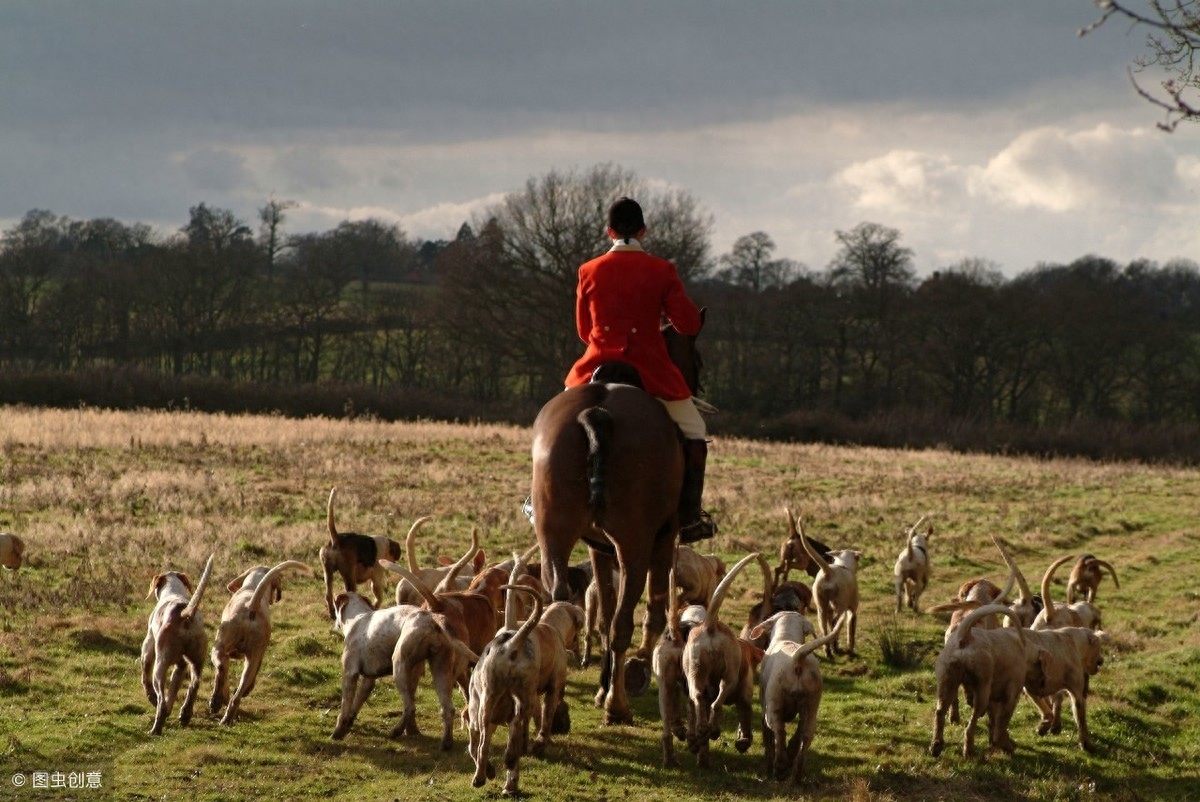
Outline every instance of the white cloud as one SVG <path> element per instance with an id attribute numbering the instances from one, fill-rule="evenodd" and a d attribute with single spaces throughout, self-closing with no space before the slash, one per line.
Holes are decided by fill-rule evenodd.
<path id="1" fill-rule="evenodd" d="M 458 203 L 440 203 L 412 214 L 402 215 L 401 224 L 410 235 L 426 239 L 452 239 L 463 222 L 472 221 L 478 213 L 502 201 L 507 193 L 495 193 Z"/>
<path id="2" fill-rule="evenodd" d="M 1180 190 L 1176 158 L 1164 141 L 1162 133 L 1143 128 L 1121 130 L 1106 123 L 1091 129 L 1071 132 L 1060 127 L 1046 126 L 1022 133 L 986 164 L 978 189 L 1002 203 L 1018 207 L 1032 207 L 1060 213 L 1114 208 L 1131 204 L 1157 205 L 1177 200 Z"/>
<path id="3" fill-rule="evenodd" d="M 948 156 L 928 154 L 907 150 L 896 150 L 879 157 L 852 164 L 839 172 L 834 179 L 834 184 L 849 189 L 854 195 L 854 204 L 865 210 L 888 212 L 901 212 L 916 209 L 934 209 L 955 202 L 964 192 L 972 168 L 955 165 Z"/>

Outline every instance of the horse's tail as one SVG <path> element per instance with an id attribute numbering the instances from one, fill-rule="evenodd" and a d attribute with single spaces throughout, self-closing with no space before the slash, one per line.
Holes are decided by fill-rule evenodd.
<path id="1" fill-rule="evenodd" d="M 595 514 L 603 512 L 605 505 L 606 475 L 609 447 L 612 437 L 613 419 L 609 411 L 595 405 L 580 412 L 576 419 L 585 432 L 588 442 L 588 455 L 589 505 Z"/>

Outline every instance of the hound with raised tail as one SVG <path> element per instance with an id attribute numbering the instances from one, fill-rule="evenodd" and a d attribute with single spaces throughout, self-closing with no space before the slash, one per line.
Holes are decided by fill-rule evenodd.
<path id="1" fill-rule="evenodd" d="M 1053 629 L 1024 631 L 1027 662 L 1025 684 L 1026 690 L 1042 714 L 1037 730 L 1037 735 L 1061 732 L 1062 693 L 1069 694 L 1078 731 L 1078 741 L 1081 748 L 1090 752 L 1095 748 L 1088 729 L 1086 714 L 1086 700 L 1090 676 L 1096 674 L 1103 663 L 1101 646 L 1106 637 L 1104 633 L 1081 627 L 1065 627 Z"/>
<path id="2" fill-rule="evenodd" d="M 456 628 L 453 621 L 443 614 L 419 609 L 400 622 L 400 634 L 392 654 L 393 679 L 402 700 L 403 708 L 401 718 L 390 733 L 391 737 L 421 734 L 416 719 L 416 690 L 425 665 L 429 665 L 433 686 L 438 697 L 442 723 L 441 751 L 451 749 L 454 714 L 453 687 L 458 684 L 465 698 L 469 692 L 470 669 L 480 658 L 463 643 L 466 631 Z"/>
<path id="3" fill-rule="evenodd" d="M 931 566 L 928 550 L 928 539 L 932 534 L 932 525 L 924 533 L 917 531 L 926 516 L 922 516 L 907 532 L 906 546 L 900 553 L 894 566 L 894 581 L 896 601 L 895 612 L 899 613 L 904 605 L 915 612 L 920 612 L 919 599 L 926 587 L 930 578 Z"/>
<path id="4" fill-rule="evenodd" d="M 334 575 L 341 575 L 346 593 L 355 592 L 358 585 L 370 581 L 375 599 L 374 605 L 377 609 L 384 599 L 384 572 L 378 561 L 382 558 L 396 560 L 400 559 L 401 548 L 398 542 L 385 536 L 370 536 L 353 533 L 337 533 L 334 517 L 334 500 L 337 488 L 332 487 L 327 504 L 327 525 L 329 541 L 319 549 L 319 558 L 323 568 L 327 609 L 331 620 L 335 619 L 332 588 Z M 417 527 L 420 521 L 412 526 Z"/>
<path id="5" fill-rule="evenodd" d="M 739 722 L 735 747 L 740 752 L 746 752 L 752 741 L 752 706 L 755 670 L 763 655 L 762 650 L 736 637 L 730 627 L 719 620 L 719 612 L 732 582 L 745 565 L 759 557 L 757 552 L 742 558 L 726 575 L 715 590 L 703 622 L 692 630 L 684 647 L 681 660 L 688 687 L 690 702 L 694 709 L 694 725 L 687 734 L 688 748 L 697 755 L 697 764 L 702 767 L 708 767 L 709 741 L 719 736 L 721 711 L 726 701 L 731 701 L 737 709 Z M 763 570 L 770 576 L 768 567 Z"/>
<path id="6" fill-rule="evenodd" d="M 160 735 L 166 719 L 171 713 L 186 670 L 190 671 L 190 681 L 180 712 L 179 721 L 184 727 L 190 722 L 207 651 L 207 637 L 199 607 L 211 573 L 214 555 L 210 555 L 195 590 L 186 574 L 174 571 L 156 575 L 151 582 L 148 596 L 158 600 L 149 618 L 147 633 L 142 645 L 141 656 L 142 684 L 148 699 L 157 711 L 149 734 Z M 170 669 L 172 673 L 169 682 L 167 674 Z"/>
<path id="7" fill-rule="evenodd" d="M 489 758 L 491 740 L 497 726 L 507 725 L 510 731 L 505 757 L 506 776 L 504 795 L 519 794 L 519 761 L 526 748 L 529 719 L 536 704 L 541 657 L 538 640 L 530 637 L 541 615 L 543 602 L 534 594 L 535 612 L 517 630 L 501 629 L 483 650 L 470 678 L 468 707 L 469 753 L 476 767 L 472 782 L 473 787 L 481 787 L 496 774 Z M 543 711 L 543 726 L 548 726 L 553 717 L 553 711 Z M 511 586 L 523 592 L 525 586 Z"/>
<path id="8" fill-rule="evenodd" d="M 220 722 L 230 726 L 236 718 L 240 702 L 254 687 L 270 638 L 271 629 L 270 605 L 282 598 L 282 572 L 290 568 L 300 569 L 311 576 L 313 570 L 303 562 L 288 560 L 269 568 L 263 565 L 248 569 L 229 583 L 227 588 L 233 594 L 224 610 L 210 657 L 217 673 L 208 709 L 215 715 L 222 705 L 228 704 Z M 233 697 L 229 696 L 229 676 L 230 660 L 243 657 L 245 662 L 241 678 Z"/>
<path id="9" fill-rule="evenodd" d="M 1073 555 L 1068 555 L 1058 559 L 1048 567 L 1043 577 L 1041 590 L 1044 608 L 1038 613 L 1031 625 L 1031 629 L 1048 629 L 1072 626 L 1096 630 L 1101 628 L 1101 610 L 1089 601 L 1079 601 L 1064 605 L 1055 605 L 1050 594 L 1053 577 L 1058 567 L 1072 559 Z"/>
<path id="10" fill-rule="evenodd" d="M 819 569 L 811 559 L 801 540 L 803 529 L 803 522 L 786 505 L 784 509 L 788 524 L 788 535 L 781 546 L 779 554 L 780 564 L 775 570 L 775 584 L 778 585 L 786 580 L 790 570 L 795 569 L 807 572 L 811 577 L 815 577 Z M 831 549 L 818 541 L 809 539 L 809 544 L 827 558 Z"/>
<path id="11" fill-rule="evenodd" d="M 779 780 L 786 779 L 797 785 L 802 778 L 805 759 L 815 733 L 816 717 L 822 693 L 823 683 L 818 660 L 812 653 L 837 636 L 845 617 L 839 618 L 830 634 L 805 643 L 805 637 L 814 634 L 812 624 L 799 613 L 786 611 L 776 613 L 753 628 L 752 636 L 768 635 L 770 641 L 761 665 L 760 696 L 763 720 L 763 737 L 767 776 Z M 797 720 L 796 729 L 790 741 L 786 738 L 786 723 Z"/>
<path id="12" fill-rule="evenodd" d="M 1084 601 L 1094 603 L 1097 589 L 1103 576 L 1102 569 L 1107 571 L 1111 575 L 1116 588 L 1120 588 L 1119 581 L 1115 570 L 1111 564 L 1090 554 L 1083 554 L 1072 568 L 1067 584 L 1066 593 L 1068 604 L 1075 603 L 1077 594 L 1081 594 Z"/>
<path id="13" fill-rule="evenodd" d="M 848 615 L 847 629 L 848 633 L 847 654 L 854 655 L 859 594 L 856 572 L 861 559 L 861 552 L 849 549 L 830 551 L 827 559 L 809 542 L 802 527 L 800 533 L 801 544 L 818 569 L 812 590 L 816 604 L 819 628 L 822 635 L 828 635 L 844 613 Z M 836 638 L 825 642 L 826 656 L 832 658 L 838 650 Z"/>
<path id="14" fill-rule="evenodd" d="M 668 597 L 669 603 L 667 625 L 662 638 L 656 643 L 652 656 L 652 668 L 658 691 L 659 708 L 662 731 L 663 767 L 676 767 L 673 737 L 681 741 L 685 740 L 688 730 L 694 728 L 694 708 L 690 703 L 686 678 L 683 672 L 682 658 L 684 647 L 692 629 L 702 623 L 706 616 L 706 608 L 697 604 L 689 605 L 681 611 L 672 568 L 668 576 Z M 684 721 L 680 700 L 681 694 L 687 701 L 687 722 Z"/>
<path id="15" fill-rule="evenodd" d="M 1007 606 L 992 604 L 970 611 L 951 634 L 936 661 L 937 698 L 932 739 L 929 749 L 931 756 L 938 757 L 944 748 L 944 725 L 947 712 L 957 701 L 958 687 L 963 687 L 972 706 L 972 715 L 964 730 L 963 757 L 971 757 L 974 750 L 975 724 L 986 713 L 989 718 L 989 746 L 1012 753 L 1016 746 L 1008 732 L 1008 726 L 1026 680 L 1025 630 L 1020 627 L 981 629 L 974 625 L 992 614 L 1014 617 Z"/>

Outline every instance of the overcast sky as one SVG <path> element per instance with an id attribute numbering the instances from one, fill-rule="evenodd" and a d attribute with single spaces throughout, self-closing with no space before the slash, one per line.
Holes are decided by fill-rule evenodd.
<path id="1" fill-rule="evenodd" d="M 460 224 L 531 178 L 612 162 L 655 184 L 685 189 L 714 217 L 713 254 L 726 253 L 739 236 L 763 230 L 777 242 L 777 254 L 823 270 L 837 249 L 834 232 L 868 221 L 899 229 L 921 275 L 968 257 L 990 260 L 1011 277 L 1042 262 L 1064 263 L 1090 253 L 1118 260 L 1200 258 L 1200 129 L 1187 125 L 1168 135 L 1154 128 L 1162 116 L 1134 94 L 1126 70 L 1144 49 L 1145 32 L 1114 21 L 1083 39 L 1075 32 L 1098 17 L 1090 0 L 448 0 L 2 0 L 0 9 L 0 222 L 5 229 L 34 207 L 77 219 L 110 217 L 176 231 L 197 202 L 231 210 L 249 223 L 271 195 L 298 203 L 286 222 L 290 233 L 329 230 L 345 219 L 381 218 L 422 239 L 452 238 Z"/>

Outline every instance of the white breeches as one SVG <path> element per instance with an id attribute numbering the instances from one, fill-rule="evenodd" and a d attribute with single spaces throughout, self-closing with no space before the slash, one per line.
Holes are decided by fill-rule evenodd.
<path id="1" fill-rule="evenodd" d="M 706 439 L 707 431 L 705 421 L 691 399 L 686 399 L 670 401 L 658 399 L 663 403 L 669 414 L 679 427 L 686 439 Z"/>

